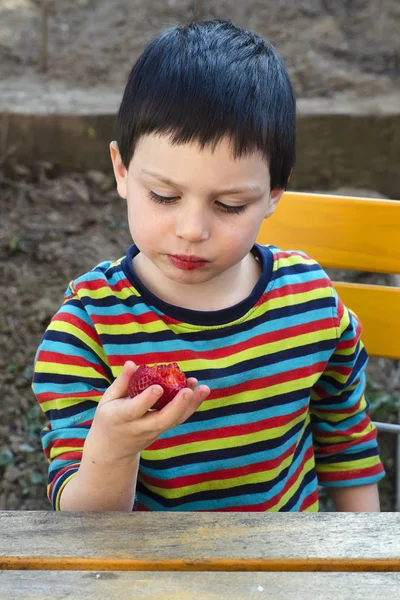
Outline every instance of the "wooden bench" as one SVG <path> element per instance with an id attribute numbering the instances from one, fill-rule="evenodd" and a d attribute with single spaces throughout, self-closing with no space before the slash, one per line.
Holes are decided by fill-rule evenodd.
<path id="1" fill-rule="evenodd" d="M 22 597 L 26 600 L 58 598 L 131 598 L 181 600 L 261 599 L 294 600 L 351 598 L 355 600 L 392 600 L 397 597 L 400 583 L 400 520 L 397 513 L 164 513 L 101 513 L 7 512 L 0 512 L 0 597 L 5 600 Z"/>

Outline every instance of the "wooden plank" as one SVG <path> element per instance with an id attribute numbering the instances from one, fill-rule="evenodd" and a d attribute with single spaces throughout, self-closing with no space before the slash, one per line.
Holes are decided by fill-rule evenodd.
<path id="1" fill-rule="evenodd" d="M 400 571 L 400 516 L 396 513 L 203 513 L 99 513 L 9 512 L 0 512 L 0 569 L 33 569 L 172 570 L 267 571 L 289 570 Z"/>
<path id="2" fill-rule="evenodd" d="M 84 600 L 103 598 L 110 600 L 118 600 L 132 598 L 140 598 L 144 600 L 157 600 L 164 598 L 171 600 L 219 600 L 227 598 L 231 600 L 259 600 L 272 598 L 276 600 L 310 600 L 310 598 L 322 598 L 326 600 L 337 600 L 341 598 L 350 598 L 354 600 L 393 600 L 399 597 L 400 573 L 243 573 L 175 573 L 127 572 L 63 572 L 49 571 L 45 572 L 21 571 L 17 572 L 3 571 L 0 575 L 1 600 L 14 600 L 19 597 L 29 600 L 52 600 L 56 598 L 77 598 Z"/>
<path id="3" fill-rule="evenodd" d="M 304 251 L 326 268 L 339 268 L 384 273 L 400 273 L 400 246 L 398 242 L 400 227 L 400 202 L 385 200 L 292 192 L 285 192 L 273 216 L 263 222 L 257 241 L 262 244 L 272 244 L 286 250 L 292 249 Z"/>
<path id="4" fill-rule="evenodd" d="M 334 282 L 334 286 L 345 305 L 356 313 L 363 326 L 362 339 L 370 356 L 377 356 L 400 360 L 400 288 L 393 288 L 385 286 L 380 286 Z"/>

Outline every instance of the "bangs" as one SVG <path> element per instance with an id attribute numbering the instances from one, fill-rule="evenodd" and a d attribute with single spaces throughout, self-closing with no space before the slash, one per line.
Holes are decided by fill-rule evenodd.
<path id="1" fill-rule="evenodd" d="M 128 166 L 140 136 L 153 133 L 169 136 L 173 144 L 196 142 L 203 148 L 209 146 L 214 147 L 225 137 L 230 138 L 234 158 L 259 151 L 269 163 L 272 188 L 285 187 L 294 162 L 294 147 L 296 112 L 294 94 L 284 65 L 272 46 L 251 32 L 245 32 L 225 23 L 209 22 L 215 26 L 199 32 L 201 24 L 170 30 L 149 45 L 132 70 L 123 98 L 117 120 L 117 139 L 124 164 Z"/>

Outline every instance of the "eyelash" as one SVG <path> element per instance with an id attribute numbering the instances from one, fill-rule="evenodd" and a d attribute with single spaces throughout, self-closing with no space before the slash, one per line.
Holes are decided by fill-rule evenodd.
<path id="1" fill-rule="evenodd" d="M 232 206 L 226 205 L 222 203 L 217 203 L 220 210 L 229 214 L 239 214 L 243 213 L 246 209 L 247 205 L 236 206 Z M 149 191 L 149 195 L 150 199 L 159 204 L 172 204 L 180 197 L 165 197 L 157 194 L 152 191 Z"/>

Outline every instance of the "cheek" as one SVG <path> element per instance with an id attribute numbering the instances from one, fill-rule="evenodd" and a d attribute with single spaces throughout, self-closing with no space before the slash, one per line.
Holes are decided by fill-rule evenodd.
<path id="1" fill-rule="evenodd" d="M 133 240 L 139 248 L 144 249 L 160 241 L 165 234 L 165 219 L 161 219 L 159 215 L 147 203 L 145 207 L 139 203 L 128 203 L 128 220 L 130 233 Z"/>

